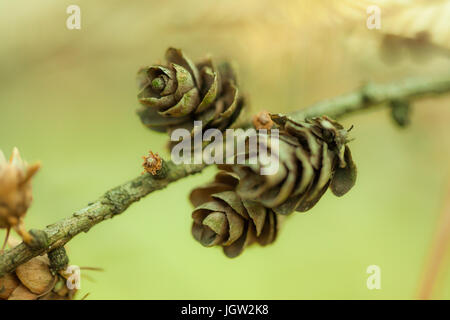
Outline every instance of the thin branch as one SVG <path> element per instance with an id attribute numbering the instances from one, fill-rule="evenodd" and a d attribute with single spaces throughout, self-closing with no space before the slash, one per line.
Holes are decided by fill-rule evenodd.
<path id="1" fill-rule="evenodd" d="M 43 230 L 46 234 L 48 238 L 48 247 L 38 249 L 34 250 L 23 243 L 6 252 L 0 256 L 0 276 L 12 271 L 18 266 L 24 263 L 34 257 L 45 253 L 64 245 L 74 237 L 82 232 L 88 232 L 92 227 L 101 222 L 109 219 L 123 212 L 133 203 L 138 201 L 142 198 L 154 191 L 165 188 L 168 184 L 188 176 L 202 171 L 207 165 L 176 165 L 169 161 L 166 164 L 167 175 L 163 178 L 158 178 L 148 174 L 142 175 L 128 182 L 108 191 L 97 200 L 86 207 L 73 213 L 70 217 L 48 226 Z"/>
<path id="2" fill-rule="evenodd" d="M 328 100 L 324 100 L 311 106 L 309 108 L 292 113 L 292 117 L 298 120 L 319 115 L 326 115 L 335 119 L 368 109 L 374 109 L 392 101 L 399 100 L 407 100 L 411 101 L 423 97 L 444 94 L 450 92 L 450 75 L 449 77 L 437 79 L 431 78 L 416 78 L 406 79 L 400 82 L 385 84 L 375 84 L 371 83 L 367 84 L 357 91 Z"/>
<path id="3" fill-rule="evenodd" d="M 36 249 L 32 249 L 23 243 L 8 251 L 0 256 L 0 276 L 13 271 L 16 267 L 37 256 L 48 252 L 64 245 L 79 233 L 88 231 L 94 226 L 123 212 L 133 203 L 138 201 L 154 191 L 162 189 L 172 182 L 202 171 L 207 165 L 176 165 L 168 160 L 166 177 L 162 178 L 154 177 L 148 174 L 134 179 L 107 192 L 96 201 L 67 218 L 47 227 L 44 231 L 48 239 L 48 246 Z M 443 80 L 439 80 L 427 78 L 407 80 L 402 82 L 383 85 L 368 84 L 356 92 L 318 103 L 308 108 L 296 112 L 291 115 L 296 119 L 324 115 L 336 118 L 353 113 L 357 111 L 370 109 L 393 100 L 413 100 L 423 96 L 444 94 L 450 92 L 450 77 Z"/>

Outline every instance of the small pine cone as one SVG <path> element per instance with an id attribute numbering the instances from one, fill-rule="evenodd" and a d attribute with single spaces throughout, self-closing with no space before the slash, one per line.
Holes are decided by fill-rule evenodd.
<path id="1" fill-rule="evenodd" d="M 170 48 L 166 52 L 167 65 L 155 65 L 143 68 L 138 73 L 137 78 L 139 90 L 138 99 L 142 106 L 138 113 L 144 125 L 158 132 L 170 132 L 175 129 L 182 128 L 192 131 L 195 120 L 202 121 L 203 127 L 224 130 L 232 126 L 237 119 L 244 105 L 243 99 L 239 94 L 235 73 L 229 63 L 224 63 L 217 67 L 209 57 L 195 65 L 180 49 Z"/>
<path id="2" fill-rule="evenodd" d="M 242 199 L 251 199 L 273 210 L 279 214 L 286 215 L 295 211 L 304 212 L 310 209 L 318 202 L 329 186 L 336 196 L 342 196 L 352 188 L 356 180 L 356 168 L 347 144 L 348 140 L 348 131 L 335 121 L 325 116 L 306 120 L 305 122 L 297 122 L 285 116 L 272 115 L 272 119 L 279 127 L 279 166 L 277 171 L 270 175 L 260 175 L 262 165 L 234 165 L 233 170 L 240 176 L 240 181 L 236 191 Z M 270 150 L 270 140 L 269 136 L 267 145 Z"/>
<path id="3" fill-rule="evenodd" d="M 220 171 L 216 176 L 214 181 L 205 186 L 194 189 L 190 195 L 190 201 L 196 207 L 192 214 L 193 220 L 192 233 L 195 239 L 203 245 L 207 247 L 218 246 L 222 246 L 224 252 L 227 257 L 232 258 L 241 254 L 244 248 L 256 242 L 263 246 L 267 245 L 275 241 L 281 221 L 279 215 L 257 203 L 249 200 L 243 200 L 234 192 L 239 180 L 237 175 L 231 172 L 225 171 Z"/>
<path id="4" fill-rule="evenodd" d="M 32 201 L 32 189 L 31 182 L 32 178 L 40 168 L 40 163 L 29 165 L 21 159 L 19 151 L 15 147 L 9 161 L 6 160 L 2 151 L 0 149 L 0 228 L 4 228 L 8 229 L 13 228 L 21 235 L 26 243 L 32 242 L 32 237 L 25 229 L 23 225 L 23 219 Z"/>

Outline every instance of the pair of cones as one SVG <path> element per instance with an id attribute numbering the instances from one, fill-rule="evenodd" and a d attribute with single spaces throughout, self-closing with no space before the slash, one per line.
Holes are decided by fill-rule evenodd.
<path id="1" fill-rule="evenodd" d="M 205 246 L 221 246 L 228 257 L 236 257 L 249 245 L 255 243 L 262 245 L 270 244 L 276 239 L 283 217 L 295 211 L 304 212 L 311 209 L 319 200 L 329 187 L 336 196 L 342 196 L 352 188 L 356 179 L 356 169 L 348 145 L 348 132 L 337 122 L 325 116 L 303 121 L 296 121 L 285 116 L 266 114 L 257 118 L 254 124 L 257 129 L 280 129 L 277 141 L 267 140 L 266 151 L 274 146 L 273 141 L 279 148 L 279 167 L 276 173 L 261 176 L 261 164 L 254 164 L 223 166 L 213 182 L 193 190 L 190 199 L 194 207 L 192 233 L 195 239 Z M 192 133 L 194 121 L 202 121 L 203 129 L 214 128 L 222 131 L 234 126 L 245 105 L 237 85 L 236 74 L 227 62 L 218 66 L 209 58 L 195 64 L 179 49 L 169 48 L 166 53 L 167 64 L 141 68 L 137 77 L 139 89 L 138 99 L 142 106 L 138 113 L 144 125 L 155 131 L 170 133 L 179 128 L 187 129 Z M 247 149 L 246 160 L 250 155 L 251 151 Z"/>
<path id="2" fill-rule="evenodd" d="M 192 232 L 195 239 L 205 246 L 221 246 L 225 254 L 230 258 L 238 256 L 245 248 L 254 243 L 264 246 L 276 240 L 283 219 L 295 211 L 304 212 L 309 210 L 317 203 L 329 187 L 336 196 L 342 196 L 352 188 L 356 180 L 356 168 L 347 144 L 349 140 L 347 136 L 348 132 L 337 122 L 325 116 L 308 120 L 304 122 L 298 122 L 284 116 L 272 115 L 272 119 L 280 131 L 278 141 L 279 154 L 278 158 L 279 164 L 277 171 L 269 175 L 261 175 L 262 164 L 222 165 L 213 182 L 195 189 L 191 192 L 190 199 L 195 208 L 192 214 L 193 221 Z M 264 139 L 269 149 L 274 138 Z"/>

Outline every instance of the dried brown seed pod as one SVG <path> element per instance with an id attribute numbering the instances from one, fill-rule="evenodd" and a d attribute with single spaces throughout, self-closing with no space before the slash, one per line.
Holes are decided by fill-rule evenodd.
<path id="1" fill-rule="evenodd" d="M 8 162 L 0 149 L 0 228 L 7 228 L 7 236 L 12 227 L 23 239 L 27 243 L 31 243 L 33 238 L 26 230 L 23 223 L 23 219 L 32 201 L 32 190 L 31 183 L 32 177 L 36 174 L 40 167 L 39 163 L 29 165 L 23 161 L 17 148 L 14 149 L 9 161 Z M 7 238 L 2 248 L 4 248 Z"/>

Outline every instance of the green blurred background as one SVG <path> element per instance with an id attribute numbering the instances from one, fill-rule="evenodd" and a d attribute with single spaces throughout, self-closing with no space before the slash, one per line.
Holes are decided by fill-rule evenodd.
<path id="1" fill-rule="evenodd" d="M 196 60 L 208 53 L 237 61 L 242 88 L 250 98 L 252 110 L 288 111 L 305 107 L 317 101 L 351 91 L 368 81 L 388 82 L 410 76 L 447 76 L 450 65 L 448 50 L 450 46 L 448 1 L 379 1 L 328 0 L 300 1 L 250 0 L 84 1 L 16 0 L 0 2 L 0 148 L 7 154 L 17 145 L 26 160 L 42 160 L 43 168 L 34 181 L 35 201 L 26 218 L 27 228 L 40 228 L 68 216 L 107 190 L 140 174 L 142 157 L 149 149 L 164 154 L 166 137 L 149 131 L 141 125 L 135 111 L 138 107 L 134 76 L 139 67 L 161 60 L 167 46 L 181 47 Z M 343 120 L 345 127 L 354 124 L 352 149 L 359 171 L 357 186 L 341 200 L 328 193 L 312 211 L 292 216 L 284 226 L 276 243 L 266 248 L 251 247 L 235 260 L 227 259 L 218 248 L 204 249 L 190 235 L 191 208 L 186 197 L 192 187 L 210 180 L 215 170 L 209 167 L 204 174 L 187 178 L 147 197 L 122 214 L 73 239 L 68 245 L 71 263 L 80 266 L 103 267 L 105 272 L 85 271 L 80 296 L 89 291 L 93 299 L 414 299 L 429 255 L 436 225 L 450 186 L 450 98 L 441 97 L 416 102 L 410 128 L 402 130 L 395 127 L 386 110 L 360 114 Z M 382 30 L 367 30 L 367 3 L 378 3 L 382 8 Z M 382 290 L 368 290 L 366 268 L 370 265 L 381 266 Z M 68 30 L 66 8 L 73 3 L 81 7 L 81 30 Z M 433 297 L 450 299 L 450 278 L 441 272 Z M 419 42 L 411 38 L 410 30 L 430 32 L 432 40 Z M 425 12 L 416 6 L 428 6 L 428 17 L 398 18 L 410 11 Z M 394 34 L 397 38 L 386 46 L 386 34 Z M 397 26 L 406 20 L 413 26 Z M 448 258 L 441 269 L 448 269 Z"/>

